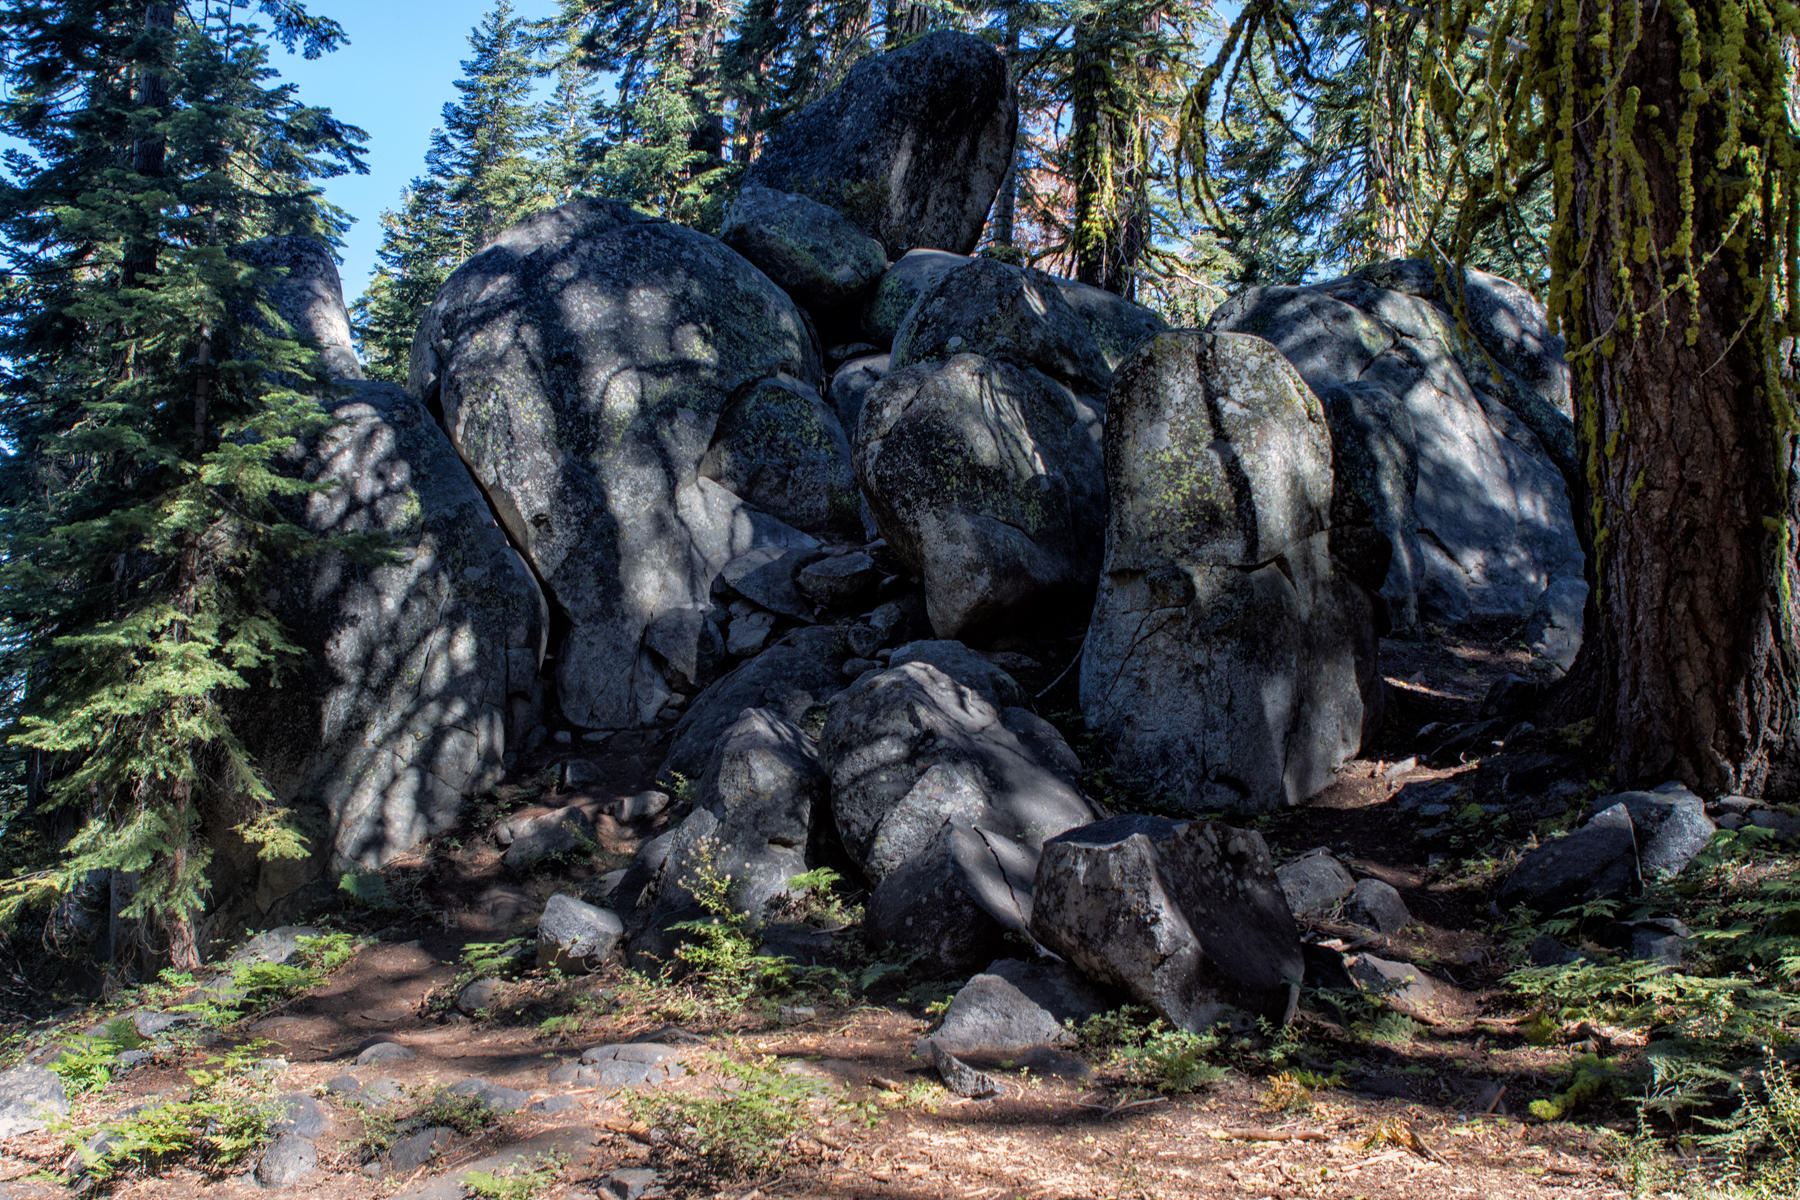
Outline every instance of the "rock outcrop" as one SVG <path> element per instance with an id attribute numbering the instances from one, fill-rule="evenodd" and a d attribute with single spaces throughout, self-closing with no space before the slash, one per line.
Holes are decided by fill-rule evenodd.
<path id="1" fill-rule="evenodd" d="M 329 247 L 316 239 L 299 235 L 269 236 L 233 249 L 234 258 L 269 270 L 273 276 L 263 287 L 273 308 L 296 338 L 319 349 L 327 375 L 333 379 L 355 381 L 364 378 L 354 345 L 336 262 Z"/>
<path id="2" fill-rule="evenodd" d="M 839 211 L 882 243 L 891 259 L 920 246 L 966 254 L 975 248 L 1011 154 L 1018 107 L 1003 58 L 983 40 L 961 32 L 937 32 L 924 36 L 902 49 L 861 60 L 833 91 L 785 119 L 745 174 L 745 184 L 809 196 Z"/>
<path id="3" fill-rule="evenodd" d="M 392 385 L 363 383 L 324 403 L 333 423 L 299 454 L 298 468 L 307 480 L 334 485 L 305 497 L 303 522 L 319 535 L 386 535 L 391 560 L 369 562 L 341 549 L 298 562 L 279 584 L 275 607 L 306 654 L 245 712 L 244 735 L 276 793 L 291 805 L 322 810 L 329 824 L 325 842 L 335 869 L 378 866 L 456 824 L 467 797 L 499 781 L 509 748 L 537 722 L 548 615 L 541 592 L 526 565 L 510 545 L 447 438 L 419 403 Z M 264 884 L 277 895 L 297 883 L 272 863 Z"/>
<path id="4" fill-rule="evenodd" d="M 570 627 L 557 651 L 556 680 L 563 716 L 578 727 L 617 729 L 651 723 L 677 689 L 691 694 L 723 666 L 710 592 L 714 579 L 730 561 L 758 547 L 812 545 L 811 535 L 751 504 L 705 471 L 708 466 L 769 499 L 784 453 L 822 482 L 788 494 L 787 516 L 806 524 L 835 520 L 829 472 L 818 470 L 843 444 L 833 416 L 815 401 L 821 372 L 804 316 L 767 277 L 717 240 L 606 200 L 577 200 L 516 224 L 454 273 L 427 312 L 415 341 L 409 389 L 433 408 Z M 770 401 L 773 388 L 818 419 L 800 446 L 741 407 Z"/>
<path id="5" fill-rule="evenodd" d="M 1329 432 L 1319 402 L 1274 347 L 1255 337 L 1189 331 L 1158 335 L 1124 364 L 1112 391 L 1105 440 L 1109 504 L 1105 565 L 1081 661 L 1080 696 L 1086 722 L 1108 739 L 1120 768 L 1164 790 L 1172 801 L 1194 807 L 1262 809 L 1299 801 L 1317 792 L 1358 748 L 1377 701 L 1374 613 L 1367 588 L 1379 583 L 1381 562 L 1344 563 L 1332 551 L 1346 531 L 1333 525 L 1333 474 Z"/>
<path id="6" fill-rule="evenodd" d="M 1514 283 L 1478 272 L 1468 272 L 1465 311 L 1472 340 L 1459 334 L 1453 307 L 1427 264 L 1403 260 L 1371 267 L 1342 279 L 1312 286 L 1248 288 L 1221 305 L 1208 324 L 1211 330 L 1256 334 L 1276 344 L 1325 403 L 1344 481 L 1355 490 L 1393 543 L 1393 562 L 1383 588 L 1397 629 L 1501 616 L 1525 619 L 1551 588 L 1576 589 L 1551 618 L 1566 629 L 1571 606 L 1578 635 L 1583 562 L 1564 482 L 1574 471 L 1574 439 L 1561 341 L 1551 333 L 1542 307 Z M 1559 658 L 1573 657 L 1548 644 L 1545 651 Z"/>

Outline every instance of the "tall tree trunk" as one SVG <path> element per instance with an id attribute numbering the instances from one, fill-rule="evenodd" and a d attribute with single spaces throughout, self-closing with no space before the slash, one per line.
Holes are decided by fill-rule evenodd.
<path id="1" fill-rule="evenodd" d="M 1018 171 L 1022 139 L 1017 129 L 1009 149 L 1007 167 L 1000 184 L 990 219 L 990 240 L 995 247 L 1010 250 L 1014 245 Z M 1019 60 L 1024 20 L 1023 6 L 1020 0 L 1008 0 L 1006 11 L 1004 53 L 1007 66 L 1009 88 L 1015 92 L 1019 82 Z"/>
<path id="2" fill-rule="evenodd" d="M 1595 237 L 1586 283 L 1573 309 L 1575 343 L 1598 337 L 1609 344 L 1576 362 L 1577 416 L 1588 488 L 1585 535 L 1592 548 L 1594 583 L 1584 667 L 1598 680 L 1599 743 L 1610 748 L 1619 783 L 1652 784 L 1675 777 L 1706 794 L 1761 791 L 1793 734 L 1795 673 L 1791 654 L 1792 606 L 1782 598 L 1782 577 L 1794 569 L 1789 440 L 1777 428 L 1760 378 L 1771 318 L 1748 281 L 1764 278 L 1755 238 L 1735 239 L 1703 266 L 1696 295 L 1664 291 L 1680 264 L 1664 260 L 1680 233 L 1681 185 L 1667 148 L 1678 144 L 1682 36 L 1669 7 L 1646 5 L 1644 33 L 1614 90 L 1658 98 L 1661 111 L 1640 111 L 1632 137 L 1646 165 L 1654 253 L 1622 293 L 1604 265 L 1630 257 L 1632 231 L 1589 202 L 1621 195 L 1618 158 L 1597 123 L 1575 123 L 1569 189 L 1558 201 L 1577 223 L 1575 235 Z M 1697 179 L 1696 259 L 1726 227 L 1736 195 L 1697 180 L 1714 163 L 1723 121 L 1719 107 L 1703 101 L 1691 151 Z M 1587 39 L 1595 32 L 1592 9 L 1585 6 L 1573 75 L 1561 81 L 1576 97 L 1599 95 L 1604 81 Z M 1695 4 L 1703 41 L 1723 38 L 1713 7 Z M 1632 314 L 1644 314 L 1641 333 L 1630 336 Z"/>
<path id="3" fill-rule="evenodd" d="M 927 31 L 931 25 L 931 9 L 925 5 L 908 0 L 889 0 L 884 23 L 885 29 L 885 47 L 892 49 L 908 39 Z"/>

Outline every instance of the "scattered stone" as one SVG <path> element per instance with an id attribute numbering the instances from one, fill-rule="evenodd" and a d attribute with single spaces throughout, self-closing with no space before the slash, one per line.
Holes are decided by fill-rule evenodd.
<path id="1" fill-rule="evenodd" d="M 52 1121 L 70 1115 L 72 1109 L 62 1078 L 47 1068 L 32 1066 L 19 1066 L 0 1074 L 0 1140 L 46 1129 Z"/>
<path id="2" fill-rule="evenodd" d="M 931 1040 L 947 1051 L 958 1056 L 997 1056 L 1014 1057 L 1033 1047 L 1064 1046 L 1075 1041 L 1069 1026 L 1106 1009 L 1105 1001 L 1091 986 L 1069 969 L 1057 963 L 1028 963 L 1010 958 L 993 963 L 987 971 L 972 978 L 954 996 Z"/>
<path id="3" fill-rule="evenodd" d="M 1378 996 L 1391 1006 L 1401 1009 L 1423 1010 L 1436 997 L 1437 987 L 1427 974 L 1411 964 L 1383 959 L 1369 954 L 1362 954 L 1349 961 L 1349 972 L 1362 989 Z"/>
<path id="4" fill-rule="evenodd" d="M 672 1077 L 679 1064 L 680 1049 L 663 1043 L 621 1043 L 592 1047 L 582 1053 L 580 1063 L 566 1063 L 552 1070 L 550 1080 L 554 1083 L 571 1083 L 605 1089 L 646 1087 L 660 1083 Z"/>
<path id="5" fill-rule="evenodd" d="M 777 1011 L 778 1019 L 781 1024 L 790 1026 L 804 1024 L 817 1018 L 817 1008 L 810 1005 L 780 1005 Z"/>
<path id="6" fill-rule="evenodd" d="M 732 619 L 726 637 L 726 653 L 736 658 L 745 658 L 760 652 L 766 645 L 775 627 L 776 615 L 767 611 L 748 614 Z"/>
<path id="7" fill-rule="evenodd" d="M 290 964 L 299 957 L 301 950 L 299 943 L 303 939 L 320 937 L 322 931 L 312 926 L 280 926 L 258 934 L 245 943 L 227 959 L 227 966 L 239 966 L 255 964 Z"/>
<path id="8" fill-rule="evenodd" d="M 139 1009 L 130 1014 L 130 1019 L 139 1036 L 147 1038 L 156 1038 L 174 1028 L 198 1022 L 198 1014 L 190 1013 L 164 1012 Z"/>
<path id="9" fill-rule="evenodd" d="M 613 808 L 614 815 L 621 822 L 632 823 L 650 820 L 666 811 L 673 800 L 667 792 L 655 790 L 647 790 L 622 799 Z"/>
<path id="10" fill-rule="evenodd" d="M 505 984 L 503 980 L 494 976 L 487 976 L 472 981 L 459 990 L 454 1002 L 456 1010 L 470 1017 L 475 1017 L 491 1009 Z"/>
<path id="11" fill-rule="evenodd" d="M 330 1117 L 318 1100 L 309 1095 L 296 1093 L 280 1097 L 277 1104 L 280 1115 L 271 1123 L 271 1131 L 278 1135 L 292 1134 L 303 1138 L 314 1139 L 323 1135 L 330 1126 Z"/>
<path id="12" fill-rule="evenodd" d="M 332 1077 L 326 1081 L 325 1089 L 328 1094 L 351 1098 L 357 1097 L 363 1088 L 363 1084 L 352 1074 L 345 1072 Z"/>
<path id="13" fill-rule="evenodd" d="M 573 1097 L 565 1096 L 537 1097 L 527 1105 L 526 1112 L 549 1115 L 577 1110 L 580 1106 Z"/>
<path id="14" fill-rule="evenodd" d="M 1503 912 L 1521 903 L 1547 915 L 1592 900 L 1626 895 L 1638 885 L 1637 842 L 1630 813 L 1624 803 L 1614 803 L 1575 831 L 1526 854 L 1501 888 L 1497 900 Z"/>
<path id="15" fill-rule="evenodd" d="M 513 872 L 523 872 L 544 859 L 577 850 L 594 842 L 596 832 L 592 818 L 581 807 L 569 806 L 540 816 L 512 820 L 506 823 L 512 839 L 502 858 L 503 865 Z"/>
<path id="16" fill-rule="evenodd" d="M 291 1187 L 309 1178 L 317 1171 L 318 1155 L 316 1145 L 311 1138 L 290 1132 L 278 1133 L 258 1160 L 254 1173 L 257 1184 L 264 1189 Z"/>
<path id="17" fill-rule="evenodd" d="M 408 1046 L 393 1042 L 379 1042 L 366 1048 L 357 1055 L 355 1062 L 358 1067 L 379 1063 L 411 1060 L 416 1057 L 416 1052 Z"/>
<path id="18" fill-rule="evenodd" d="M 586 903 L 570 895 L 560 894 L 551 897 L 546 904 L 537 929 L 539 968 L 555 967 L 567 973 L 582 973 L 595 970 L 612 955 L 624 933 L 623 924 L 615 913 Z"/>
<path id="19" fill-rule="evenodd" d="M 656 1172 L 649 1168 L 620 1168 L 611 1172 L 601 1179 L 600 1187 L 609 1191 L 619 1200 L 640 1200 L 659 1184 L 660 1180 Z"/>
<path id="20" fill-rule="evenodd" d="M 1262 810 L 1300 802 L 1323 788 L 1360 747 L 1364 729 L 1377 718 L 1382 685 L 1375 669 L 1375 610 L 1368 588 L 1380 584 L 1379 561 L 1344 561 L 1335 550 L 1361 526 L 1335 515 L 1332 443 L 1320 403 L 1273 346 L 1253 336 L 1185 331 L 1157 335 L 1122 365 L 1109 400 L 1105 433 L 1108 512 L 1105 567 L 1080 661 L 1080 703 L 1088 727 L 1105 737 L 1118 769 L 1158 786 L 1184 807 Z"/>
<path id="21" fill-rule="evenodd" d="M 999 1093 L 999 1085 L 993 1077 L 970 1066 L 928 1038 L 926 1048 L 933 1066 L 939 1074 L 947 1090 L 958 1096 L 974 1099 L 986 1098 Z"/>
<path id="22" fill-rule="evenodd" d="M 1396 933 L 1412 922 L 1412 916 L 1404 900 L 1395 888 L 1383 881 L 1371 878 L 1357 880 L 1353 891 L 1344 906 L 1345 916 L 1354 923 L 1368 927 L 1384 934 Z"/>
<path id="23" fill-rule="evenodd" d="M 1354 892 L 1355 881 L 1346 868 L 1327 852 L 1319 849 L 1276 868 L 1275 874 L 1283 895 L 1295 916 L 1315 916 L 1328 913 Z"/>
<path id="24" fill-rule="evenodd" d="M 1282 1024 L 1291 1018 L 1305 966 L 1298 931 L 1276 879 L 1266 844 L 1259 834 L 1214 823 L 1132 815 L 1107 819 L 1049 840 L 1038 865 L 1031 918 L 1031 934 L 1094 981 L 1121 988 L 1174 1025 L 1198 1032 L 1211 1027 L 1230 1003 Z"/>
<path id="25" fill-rule="evenodd" d="M 873 595 L 883 574 L 867 553 L 855 551 L 816 559 L 798 570 L 795 577 L 797 586 L 806 597 L 822 609 L 846 610 L 855 608 Z"/>
<path id="26" fill-rule="evenodd" d="M 524 1107 L 529 1098 L 528 1094 L 520 1090 L 496 1084 L 478 1077 L 470 1077 L 448 1088 L 448 1095 L 474 1098 L 495 1115 L 505 1115 L 515 1112 Z"/>
<path id="27" fill-rule="evenodd" d="M 457 1135 L 453 1129 L 442 1126 L 432 1126 L 398 1138 L 393 1145 L 389 1155 L 390 1166 L 396 1174 L 408 1174 L 425 1165 L 454 1144 Z"/>

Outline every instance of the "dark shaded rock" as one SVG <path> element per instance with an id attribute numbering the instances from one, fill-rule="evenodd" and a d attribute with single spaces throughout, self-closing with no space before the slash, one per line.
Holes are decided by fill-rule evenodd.
<path id="1" fill-rule="evenodd" d="M 1705 815 L 1703 810 L 1697 803 L 1693 805 L 1679 805 L 1673 808 L 1643 847 L 1640 856 L 1641 868 L 1646 879 L 1667 878 L 1680 874 L 1697 854 L 1703 850 L 1717 831 L 1715 823 Z"/>
<path id="2" fill-rule="evenodd" d="M 1027 694 L 1011 674 L 988 657 L 957 641 L 937 639 L 908 641 L 894 650 L 888 665 L 896 668 L 911 662 L 924 663 L 936 668 L 959 684 L 980 694 L 996 707 L 1022 706 L 1028 702 Z M 1071 758 L 1061 769 L 1072 774 L 1080 771 L 1079 762 Z"/>
<path id="3" fill-rule="evenodd" d="M 1121 367 L 1110 401 L 1105 439 L 1109 507 L 1105 565 L 1081 660 L 1080 703 L 1088 726 L 1104 736 L 1120 769 L 1183 805 L 1257 810 L 1298 802 L 1319 791 L 1358 749 L 1379 705 L 1374 608 L 1368 593 L 1334 556 L 1332 452 L 1324 414 L 1312 393 L 1274 348 L 1256 337 L 1190 332 L 1158 334 Z"/>
<path id="4" fill-rule="evenodd" d="M 808 848 L 815 840 L 815 823 L 826 819 L 828 783 L 812 741 L 784 716 L 764 709 L 746 709 L 718 740 L 706 769 L 693 787 L 695 810 L 657 851 L 661 863 L 635 900 L 633 953 L 665 956 L 670 943 L 661 933 L 674 923 L 704 916 L 696 897 L 702 869 L 731 876 L 733 902 L 758 926 L 788 897 L 787 880 L 809 869 Z"/>
<path id="5" fill-rule="evenodd" d="M 1638 887 L 1637 842 L 1627 805 L 1616 802 L 1573 832 L 1525 855 L 1501 888 L 1497 899 L 1503 911 L 1521 903 L 1542 913 L 1552 913 L 1592 900 L 1625 895 Z"/>
<path id="6" fill-rule="evenodd" d="M 540 968 L 554 966 L 566 972 L 592 971 L 610 957 L 624 933 L 623 924 L 614 913 L 586 903 L 572 896 L 559 894 L 551 897 L 546 904 L 537 928 L 538 964 Z"/>
<path id="7" fill-rule="evenodd" d="M 600 1181 L 600 1186 L 611 1192 L 617 1200 L 639 1200 L 660 1183 L 659 1175 L 651 1168 L 620 1168 L 609 1173 Z"/>
<path id="8" fill-rule="evenodd" d="M 302 1094 L 291 1094 L 280 1097 L 277 1103 L 279 1114 L 271 1124 L 271 1132 L 278 1135 L 295 1135 L 302 1138 L 315 1139 L 323 1135 L 329 1128 L 330 1118 L 325 1110 L 313 1096 Z"/>
<path id="9" fill-rule="evenodd" d="M 985 696 L 925 662 L 913 662 L 864 676 L 831 702 L 821 740 L 821 758 L 830 771 L 832 807 L 836 825 L 852 858 L 877 882 L 921 850 L 948 818 L 957 818 L 1034 852 L 1048 837 L 1093 819 L 1096 811 L 1073 782 L 1075 758 L 1052 726 L 1022 708 L 999 709 Z"/>
<path id="10" fill-rule="evenodd" d="M 1392 560 L 1383 589 L 1397 629 L 1495 616 L 1526 617 L 1557 583 L 1548 622 L 1533 633 L 1546 655 L 1560 661 L 1571 636 L 1578 640 L 1585 582 L 1564 478 L 1573 478 L 1573 427 L 1568 418 L 1568 373 L 1541 306 L 1510 282 L 1476 272 L 1468 273 L 1472 343 L 1459 334 L 1454 309 L 1429 265 L 1405 261 L 1381 264 L 1317 286 L 1248 288 L 1219 307 L 1207 328 L 1260 335 L 1276 345 L 1323 400 L 1350 486 L 1363 493 L 1392 544 Z"/>
<path id="11" fill-rule="evenodd" d="M 1266 845 L 1259 834 L 1209 822 L 1184 822 L 1134 815 L 1109 819 L 1056 837 L 1045 845 L 1035 881 L 1031 930 L 1037 939 L 1094 980 L 1122 989 L 1176 1026 L 1198 1031 L 1211 1027 L 1232 1004 L 1284 1024 L 1291 1016 L 1305 965 L 1298 932 L 1276 880 Z"/>
<path id="12" fill-rule="evenodd" d="M 857 303 L 889 267 L 883 247 L 834 209 L 803 196 L 749 184 L 729 205 L 719 238 L 759 268 L 802 306 L 823 316 Z"/>
<path id="13" fill-rule="evenodd" d="M 861 531 L 860 501 L 851 467 L 849 443 L 836 415 L 812 386 L 786 377 L 759 382 L 735 396 L 720 416 L 713 441 L 699 465 L 699 475 L 714 480 L 739 497 L 797 529 L 819 534 L 837 533 L 853 535 Z"/>
<path id="14" fill-rule="evenodd" d="M 1422 1010 L 1437 996 L 1437 986 L 1429 975 L 1411 964 L 1383 959 L 1369 954 L 1362 954 L 1349 961 L 1350 973 L 1362 989 L 1379 997 L 1385 1002 L 1396 1008 Z"/>
<path id="15" fill-rule="evenodd" d="M 245 701 L 240 731 L 276 794 L 291 806 L 322 811 L 329 825 L 323 841 L 330 864 L 287 859 L 266 866 L 258 902 L 264 908 L 321 870 L 378 866 L 457 823 L 467 798 L 499 782 L 507 752 L 536 724 L 548 613 L 538 585 L 499 527 L 453 447 L 422 406 L 394 386 L 366 383 L 320 400 L 332 423 L 291 456 L 292 469 L 310 482 L 331 486 L 293 502 L 303 525 L 320 535 L 377 534 L 392 538 L 396 561 L 360 564 L 335 551 L 299 561 L 276 581 L 274 607 L 305 653 L 282 672 L 278 689 L 263 689 Z"/>
<path id="16" fill-rule="evenodd" d="M 877 346 L 891 347 L 901 326 L 913 307 L 945 275 L 973 260 L 968 256 L 930 249 L 914 249 L 901 256 L 882 277 L 863 315 L 863 329 Z M 853 429 L 852 423 L 846 418 L 846 429 Z"/>
<path id="17" fill-rule="evenodd" d="M 1320 851 L 1302 856 L 1275 869 L 1277 881 L 1292 913 L 1297 916 L 1313 916 L 1328 913 L 1352 893 L 1356 883 L 1349 873 L 1337 860 L 1327 853 Z"/>
<path id="18" fill-rule="evenodd" d="M 923 580 L 931 626 L 940 637 L 985 637 L 1033 626 L 1076 627 L 1087 615 L 1100 557 L 1100 534 L 1105 518 L 1105 487 L 1097 441 L 1098 413 L 1059 384 L 1035 370 L 971 354 L 958 354 L 946 360 L 897 369 L 868 391 L 853 441 L 853 462 L 877 526 L 902 561 Z"/>
<path id="19" fill-rule="evenodd" d="M 677 723 L 659 778 L 697 778 L 705 769 L 717 742 L 747 708 L 766 708 L 796 724 L 805 725 L 810 712 L 843 688 L 839 667 L 850 654 L 843 634 L 833 628 L 796 630 L 774 646 L 725 675 L 697 696 Z"/>
<path id="20" fill-rule="evenodd" d="M 1342 951 L 1309 942 L 1302 945 L 1305 987 L 1319 990 L 1355 991 L 1357 986 L 1349 971 Z"/>
<path id="21" fill-rule="evenodd" d="M 455 1143 L 456 1137 L 455 1131 L 447 1127 L 432 1126 L 401 1137 L 395 1141 L 389 1156 L 391 1168 L 397 1174 L 407 1174 L 427 1164 Z"/>
<path id="22" fill-rule="evenodd" d="M 1586 956 L 1554 938 L 1547 935 L 1538 935 L 1529 943 L 1526 950 L 1529 961 L 1535 966 L 1561 966 L 1584 960 Z"/>
<path id="23" fill-rule="evenodd" d="M 647 725 L 661 712 L 675 684 L 698 688 L 708 680 L 705 650 L 713 581 L 727 562 L 758 546 L 807 546 L 810 537 L 761 511 L 699 471 L 728 409 L 761 385 L 784 375 L 816 391 L 821 371 L 804 316 L 766 276 L 719 242 L 695 231 L 646 217 L 622 203 L 583 198 L 529 218 L 508 230 L 454 272 L 427 311 L 414 344 L 409 390 L 434 408 L 504 524 L 570 624 L 556 661 L 562 714 L 578 727 L 616 729 Z"/>
<path id="24" fill-rule="evenodd" d="M 931 1040 L 947 1051 L 958 1056 L 1015 1056 L 1033 1047 L 1069 1045 L 1075 1040 L 1068 1023 L 1077 1023 L 1107 1008 L 1104 998 L 1069 968 L 1053 963 L 1026 963 L 1012 958 L 997 961 L 962 987 L 952 1000 Z"/>
<path id="25" fill-rule="evenodd" d="M 969 823 L 965 817 L 952 815 L 934 827 L 921 847 L 894 867 L 874 888 L 867 907 L 866 924 L 877 940 L 916 956 L 920 968 L 947 974 L 964 973 L 1012 948 L 1029 935 L 1036 849 Z M 920 782 L 929 785 L 930 771 Z"/>
<path id="26" fill-rule="evenodd" d="M 1371 878 L 1357 880 L 1354 890 L 1343 907 L 1347 919 L 1386 934 L 1398 932 L 1411 922 L 1412 916 L 1404 900 L 1396 889 L 1383 881 Z"/>
<path id="27" fill-rule="evenodd" d="M 745 187 L 759 186 L 808 195 L 838 210 L 883 243 L 889 257 L 897 258 L 914 247 L 934 247 L 964 253 L 974 250 L 1010 155 L 1018 113 L 1004 62 L 991 46 L 970 34 L 936 31 L 896 51 L 863 59 L 832 92 L 788 117 L 774 132 L 745 175 Z"/>
<path id="28" fill-rule="evenodd" d="M 798 570 L 795 583 L 803 594 L 822 609 L 841 609 L 854 611 L 858 606 L 874 596 L 884 574 L 867 553 L 855 551 L 815 559 Z"/>
<path id="29" fill-rule="evenodd" d="M 846 434 L 853 438 L 867 393 L 891 371 L 891 356 L 885 353 L 853 359 L 845 363 L 834 372 L 828 390 L 828 398 Z"/>

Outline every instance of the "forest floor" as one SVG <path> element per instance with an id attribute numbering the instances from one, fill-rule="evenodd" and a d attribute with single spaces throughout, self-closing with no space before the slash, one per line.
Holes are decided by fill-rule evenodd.
<path id="1" fill-rule="evenodd" d="M 1225 1036 L 1194 1061 L 1147 1060 L 1102 1044 L 999 1076 L 999 1095 L 979 1101 L 952 1096 L 912 1050 L 958 982 L 912 979 L 847 928 L 840 933 L 847 984 L 777 1003 L 653 978 L 618 969 L 576 979 L 524 969 L 502 983 L 474 1017 L 457 1011 L 456 996 L 511 939 L 529 937 L 544 900 L 618 866 L 668 818 L 631 828 L 600 811 L 649 785 L 660 746 L 604 761 L 605 787 L 557 793 L 549 771 L 511 783 L 466 829 L 322 921 L 357 933 L 355 952 L 322 980 L 308 979 L 237 1021 L 158 1043 L 143 1062 L 78 1100 L 70 1125 L 0 1143 L 0 1198 L 69 1196 L 70 1147 L 98 1130 L 119 1129 L 151 1098 L 230 1092 L 198 1067 L 240 1072 L 250 1093 L 320 1096 L 319 1171 L 293 1189 L 323 1200 L 370 1196 L 544 1200 L 630 1194 L 756 1198 L 1304 1198 L 1625 1197 L 1647 1163 L 1681 1171 L 1668 1142 L 1638 1139 L 1633 1105 L 1602 1101 L 1572 1120 L 1539 1120 L 1527 1106 L 1566 1090 L 1579 1062 L 1642 1048 L 1641 1033 L 1589 1025 L 1545 1031 L 1507 981 L 1526 934 L 1492 908 L 1491 893 L 1522 845 L 1593 793 L 1584 780 L 1545 786 L 1573 760 L 1514 718 L 1506 746 L 1488 730 L 1464 752 L 1443 749 L 1444 732 L 1469 728 L 1495 680 L 1541 672 L 1520 649 L 1495 641 L 1385 644 L 1382 663 L 1393 700 L 1380 741 L 1311 804 L 1255 820 L 1279 862 L 1318 846 L 1400 890 L 1415 920 L 1392 938 L 1328 920 L 1301 922 L 1314 940 L 1414 963 L 1438 982 L 1431 1000 L 1398 1009 L 1309 991 L 1290 1030 Z M 576 802 L 598 813 L 599 847 L 527 878 L 508 876 L 487 827 L 503 813 Z M 472 1077 L 523 1092 L 530 1102 L 496 1121 L 473 1121 L 427 1163 L 399 1170 L 381 1153 L 416 1124 L 442 1122 L 442 1088 Z M 648 1090 L 550 1082 L 550 1073 L 595 1046 L 639 1040 L 675 1046 L 683 1067 Z M 175 1169 L 126 1172 L 103 1186 L 128 1200 L 262 1193 L 244 1166 L 209 1166 L 189 1153 Z M 19 1030 L 8 1057 L 47 1062 L 76 1030 L 134 1007 L 168 1007 L 182 989 L 164 984 Z M 358 1055 L 377 1043 L 404 1046 L 411 1056 L 357 1066 Z M 362 1100 L 346 1099 L 346 1073 L 365 1089 Z M 1450 802 L 1421 809 L 1420 792 Z M 690 1132 L 670 1138 L 678 1114 Z"/>

